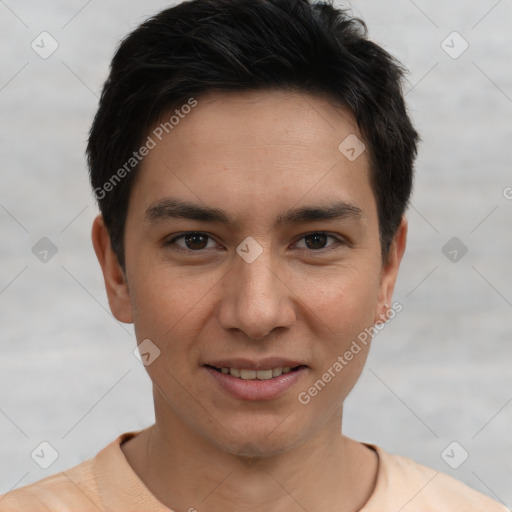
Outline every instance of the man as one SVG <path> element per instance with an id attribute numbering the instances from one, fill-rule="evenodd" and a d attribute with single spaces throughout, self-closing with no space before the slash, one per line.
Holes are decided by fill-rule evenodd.
<path id="1" fill-rule="evenodd" d="M 91 181 L 102 213 L 94 221 L 91 239 L 102 268 L 111 311 L 119 321 L 133 324 L 141 353 L 153 385 L 156 423 L 152 427 L 120 436 L 93 458 L 76 467 L 0 497 L 1 511 L 261 511 L 502 511 L 506 508 L 446 475 L 341 435 L 343 403 L 362 372 L 373 334 L 400 306 L 392 303 L 393 290 L 406 243 L 407 223 L 404 214 L 410 196 L 418 136 L 407 114 L 401 91 L 402 67 L 380 47 L 366 39 L 364 24 L 329 4 L 292 0 L 196 0 L 176 5 L 144 23 L 125 39 L 115 55 L 90 134 L 88 153 Z"/>

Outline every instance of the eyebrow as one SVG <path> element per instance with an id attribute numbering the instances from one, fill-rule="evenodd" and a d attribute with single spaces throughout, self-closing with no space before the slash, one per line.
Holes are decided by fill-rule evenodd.
<path id="1" fill-rule="evenodd" d="M 238 224 L 229 212 L 218 208 L 210 207 L 172 198 L 164 198 L 149 206 L 145 214 L 146 220 L 151 223 L 157 223 L 165 221 L 171 218 L 180 218 L 222 224 L 233 227 Z M 340 219 L 348 219 L 359 220 L 363 214 L 363 210 L 353 204 L 341 200 L 322 205 L 306 206 L 289 210 L 279 215 L 274 222 L 274 229 L 287 224 L 297 224 L 318 221 L 324 221 Z"/>

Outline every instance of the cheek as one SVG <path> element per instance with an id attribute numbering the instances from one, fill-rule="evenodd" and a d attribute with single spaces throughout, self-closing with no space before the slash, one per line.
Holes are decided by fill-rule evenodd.
<path id="1" fill-rule="evenodd" d="M 200 289 L 191 282 L 176 278 L 169 272 L 153 272 L 146 275 L 131 292 L 135 334 L 139 344 L 148 338 L 158 349 L 158 357 L 145 368 L 154 384 L 160 387 L 169 396 L 182 397 L 172 401 L 187 403 L 186 399 L 180 394 L 180 383 L 190 379 L 190 372 L 195 369 L 198 350 L 195 348 L 198 340 L 198 315 L 207 289 Z"/>
<path id="2" fill-rule="evenodd" d="M 373 324 L 374 313 L 378 303 L 379 287 L 379 275 L 370 269 L 364 271 L 353 268 L 349 269 L 336 269 L 331 274 L 315 280 L 316 285 L 311 282 L 304 282 L 301 294 L 304 302 L 317 319 L 316 324 L 323 328 L 331 336 L 323 339 L 332 339 L 335 345 L 343 345 L 350 338 Z"/>
<path id="3" fill-rule="evenodd" d="M 219 281 L 219 276 L 206 274 L 194 275 L 185 269 L 159 267 L 154 266 L 146 272 L 140 273 L 136 285 L 130 288 L 135 330 L 139 342 L 146 338 L 152 339 L 157 345 L 162 346 L 169 343 L 173 343 L 173 350 L 179 350 L 181 344 L 188 343 L 191 350 L 198 333 L 204 323 L 209 301 L 216 285 Z"/>
<path id="4" fill-rule="evenodd" d="M 377 304 L 378 288 L 374 275 L 365 277 L 356 274 L 352 279 L 331 280 L 329 285 L 320 292 L 307 295 L 307 303 L 312 315 L 311 325 L 315 325 L 317 330 L 313 334 L 314 340 L 310 347 L 314 362 L 313 373 L 307 386 L 302 387 L 298 400 L 302 404 L 311 404 L 325 413 L 325 417 L 330 417 L 346 398 L 359 378 L 366 362 L 372 339 L 369 328 L 373 325 L 374 311 Z"/>

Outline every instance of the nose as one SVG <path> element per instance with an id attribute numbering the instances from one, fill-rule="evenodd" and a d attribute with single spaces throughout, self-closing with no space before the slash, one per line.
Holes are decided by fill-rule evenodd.
<path id="1" fill-rule="evenodd" d="M 255 260 L 250 263 L 237 255 L 232 269 L 225 277 L 223 281 L 222 298 L 219 310 L 219 322 L 222 328 L 231 331 L 237 330 L 243 331 L 246 337 L 255 340 L 262 340 L 274 330 L 291 327 L 296 319 L 296 310 L 293 298 L 294 294 L 282 265 L 275 262 L 269 249 L 264 249 L 261 255 Z"/>

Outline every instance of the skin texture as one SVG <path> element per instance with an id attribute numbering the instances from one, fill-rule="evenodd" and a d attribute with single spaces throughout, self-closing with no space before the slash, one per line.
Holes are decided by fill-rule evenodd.
<path id="1" fill-rule="evenodd" d="M 312 386 L 350 345 L 360 332 L 380 321 L 392 302 L 393 289 L 406 242 L 407 224 L 403 218 L 385 264 L 381 259 L 376 201 L 370 185 L 367 152 L 350 162 L 337 147 L 350 134 L 361 136 L 351 113 L 318 96 L 287 91 L 212 93 L 199 97 L 197 106 L 144 157 L 130 198 L 125 231 L 126 273 L 119 267 L 100 215 L 93 224 L 93 244 L 103 271 L 110 307 L 117 320 L 134 324 L 138 343 L 149 338 L 162 352 L 146 369 L 153 383 L 156 424 L 122 446 L 127 460 L 152 493 L 165 505 L 179 512 L 191 509 L 214 511 L 355 511 L 365 504 L 374 488 L 378 462 L 375 452 L 341 434 L 342 404 L 362 372 L 370 343 L 365 347 L 306 406 L 297 401 L 298 394 Z M 238 357 L 254 360 L 269 356 L 290 357 L 308 366 L 300 380 L 278 398 L 262 401 L 239 400 L 223 391 L 203 366 L 209 360 Z M 147 220 L 145 210 L 166 196 L 226 210 L 237 220 L 234 226 L 184 219 Z M 272 227 L 277 216 L 290 208 L 319 205 L 340 199 L 361 209 L 361 216 Z M 249 264 L 235 250 L 250 235 L 264 250 L 258 258 Z M 198 231 L 211 237 L 186 244 L 183 238 L 166 245 L 172 237 L 188 231 Z M 305 236 L 313 232 L 325 232 L 335 237 L 318 242 Z"/>

